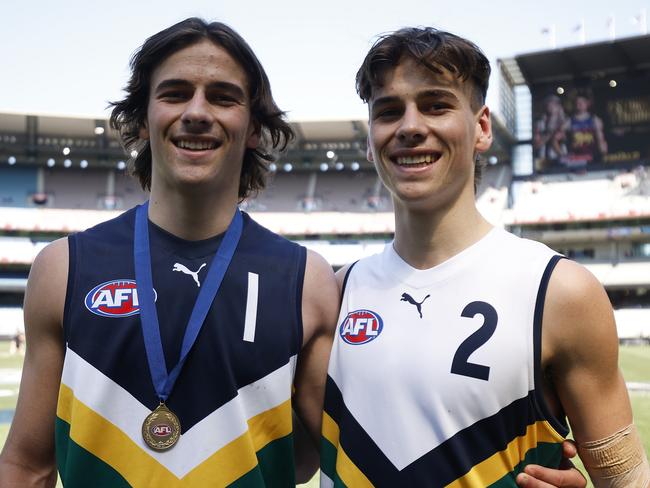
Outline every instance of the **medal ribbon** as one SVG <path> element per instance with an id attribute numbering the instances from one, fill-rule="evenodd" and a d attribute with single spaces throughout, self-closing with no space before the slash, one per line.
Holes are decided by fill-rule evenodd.
<path id="1" fill-rule="evenodd" d="M 177 378 L 196 339 L 231 261 L 241 235 L 243 224 L 241 212 L 237 209 L 215 254 L 193 308 L 184 334 L 179 361 L 168 375 L 161 339 L 157 311 L 155 304 L 152 277 L 148 225 L 148 201 L 136 209 L 134 240 L 134 259 L 137 291 L 139 300 L 140 316 L 147 358 L 155 390 L 161 401 L 165 402 L 172 390 Z"/>

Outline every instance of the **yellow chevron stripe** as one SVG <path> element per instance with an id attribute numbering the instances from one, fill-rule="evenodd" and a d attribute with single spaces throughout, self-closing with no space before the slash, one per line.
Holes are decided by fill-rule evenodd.
<path id="1" fill-rule="evenodd" d="M 70 436 L 76 443 L 118 471 L 134 488 L 156 486 L 163 486 L 171 488 L 184 487 L 227 486 L 254 468 L 257 464 L 256 452 L 272 441 L 291 433 L 291 404 L 289 400 L 248 420 L 249 431 L 231 442 L 215 453 L 181 479 L 177 477 L 142 449 L 117 427 L 75 398 L 71 389 L 62 384 L 60 389 L 57 416 L 71 425 Z"/>
<path id="2" fill-rule="evenodd" d="M 336 473 L 346 486 L 357 488 L 373 487 L 374 486 L 348 456 L 339 443 L 339 428 L 336 422 L 325 412 L 323 413 L 322 432 L 323 436 L 337 449 L 336 462 Z"/>
<path id="3" fill-rule="evenodd" d="M 345 485 L 349 487 L 360 488 L 371 488 L 374 486 L 357 466 L 353 462 L 348 456 L 339 444 L 337 453 L 336 472 Z"/>
<path id="4" fill-rule="evenodd" d="M 74 397 L 72 391 L 69 387 L 62 383 L 61 382 L 59 393 L 57 405 L 57 410 L 56 415 L 62 420 L 69 424 L 71 423 L 71 418 L 74 400 Z"/>
<path id="5" fill-rule="evenodd" d="M 488 486 L 502 478 L 507 473 L 513 470 L 529 450 L 544 442 L 553 443 L 563 442 L 563 438 L 553 429 L 547 421 L 539 421 L 534 424 L 529 425 L 524 435 L 512 440 L 504 450 L 496 453 L 475 466 L 465 475 L 451 483 L 445 488 L 461 488 L 471 486 Z"/>
<path id="6" fill-rule="evenodd" d="M 323 412 L 322 430 L 322 434 L 334 447 L 338 446 L 339 442 L 339 428 L 335 421 L 331 417 L 327 412 Z"/>
<path id="7" fill-rule="evenodd" d="M 291 401 L 288 400 L 282 404 L 258 415 L 248 420 L 249 431 L 221 449 L 184 477 L 182 487 L 226 486 L 253 469 L 257 464 L 255 453 L 272 441 L 290 434 L 292 429 Z"/>
<path id="8" fill-rule="evenodd" d="M 60 389 L 57 416 L 71 425 L 70 437 L 83 448 L 115 469 L 134 487 L 159 486 L 173 487 L 178 485 L 178 478 L 137 445 L 125 434 L 113 424 L 109 422 L 75 398 L 71 389 L 62 383 Z"/>

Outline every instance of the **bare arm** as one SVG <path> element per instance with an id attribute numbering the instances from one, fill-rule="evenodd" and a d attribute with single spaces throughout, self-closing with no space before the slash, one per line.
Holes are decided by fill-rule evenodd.
<path id="1" fill-rule="evenodd" d="M 318 254 L 308 251 L 303 290 L 302 307 L 303 329 L 303 347 L 299 356 L 295 380 L 294 408 L 300 419 L 313 441 L 311 446 L 302 443 L 301 452 L 297 452 L 297 476 L 301 481 L 310 476 L 318 466 L 318 448 L 320 440 L 324 394 L 327 375 L 327 369 L 334 331 L 338 314 L 339 293 L 331 266 Z"/>
<path id="2" fill-rule="evenodd" d="M 26 352 L 18 401 L 14 418 L 0 460 L 0 488 L 54 487 L 57 481 L 54 448 L 54 429 L 57 399 L 64 354 L 62 331 L 62 322 L 68 271 L 68 250 L 67 239 L 61 239 L 47 246 L 36 258 L 32 266 L 25 295 L 24 307 L 26 338 Z"/>
<path id="3" fill-rule="evenodd" d="M 612 433 L 631 422 L 632 415 L 625 385 L 617 365 L 618 355 L 618 343 L 611 305 L 600 283 L 582 266 L 567 260 L 561 260 L 552 274 L 546 298 L 543 321 L 542 366 L 549 381 L 546 386 L 549 402 L 558 412 L 560 406 L 569 417 L 575 437 L 579 442 L 602 438 L 607 432 Z M 586 486 L 586 481 L 576 469 L 556 470 L 530 464 L 517 479 L 519 486 L 532 488 L 554 486 L 579 488 Z M 564 457 L 572 457 L 575 453 L 571 445 L 564 444 Z"/>
<path id="4" fill-rule="evenodd" d="M 595 277 L 579 264 L 563 259 L 558 264 L 550 280 L 544 312 L 543 327 L 543 367 L 550 379 L 550 384 L 568 417 L 578 446 L 578 452 L 584 459 L 583 443 L 605 438 L 632 424 L 632 412 L 625 383 L 618 367 L 618 340 L 612 308 L 605 291 Z M 589 474 L 596 486 L 600 486 L 598 474 L 587 466 Z"/>

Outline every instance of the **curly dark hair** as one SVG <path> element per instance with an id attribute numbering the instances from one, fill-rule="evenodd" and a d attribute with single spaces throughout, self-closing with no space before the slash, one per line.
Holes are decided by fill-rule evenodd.
<path id="1" fill-rule="evenodd" d="M 112 109 L 109 125 L 119 132 L 122 143 L 127 152 L 137 150 L 138 155 L 130 160 L 130 172 L 138 178 L 143 189 L 151 190 L 152 157 L 149 142 L 140 138 L 139 133 L 145 125 L 153 71 L 166 59 L 176 52 L 206 39 L 221 47 L 240 64 L 246 74 L 251 105 L 251 117 L 261 137 L 259 147 L 245 150 L 238 194 L 241 200 L 264 188 L 269 163 L 277 159 L 278 153 L 284 150 L 295 136 L 292 128 L 284 119 L 285 113 L 279 109 L 273 98 L 268 78 L 261 64 L 250 47 L 241 36 L 230 27 L 220 22 L 208 22 L 199 18 L 188 18 L 148 38 L 130 60 L 131 76 L 125 89 L 126 97 L 122 100 L 108 104 Z"/>
<path id="2" fill-rule="evenodd" d="M 478 111 L 485 103 L 491 69 L 489 61 L 480 48 L 472 42 L 457 35 L 430 27 L 408 27 L 380 36 L 369 51 L 356 75 L 356 91 L 365 103 L 369 102 L 375 89 L 382 86 L 386 74 L 391 71 L 406 57 L 411 58 L 434 73 L 439 75 L 446 71 L 452 74 L 464 82 L 470 81 L 472 110 Z M 481 159 L 477 156 L 475 164 L 474 182 L 475 190 L 481 178 L 483 165 Z"/>

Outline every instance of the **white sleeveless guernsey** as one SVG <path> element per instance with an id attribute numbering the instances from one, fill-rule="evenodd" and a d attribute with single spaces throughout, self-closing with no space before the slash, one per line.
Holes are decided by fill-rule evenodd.
<path id="1" fill-rule="evenodd" d="M 534 463 L 557 467 L 561 458 L 561 442 L 568 432 L 564 421 L 553 417 L 543 399 L 540 368 L 542 311 L 549 277 L 560 256 L 543 244 L 519 238 L 496 227 L 478 242 L 433 269 L 418 270 L 405 263 L 388 243 L 383 253 L 358 261 L 346 278 L 340 315 L 329 367 L 324 416 L 321 464 L 321 486 L 454 487 L 516 487 L 514 479 L 526 464 Z"/>

